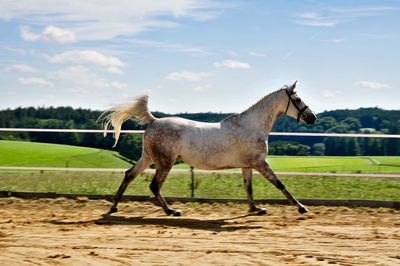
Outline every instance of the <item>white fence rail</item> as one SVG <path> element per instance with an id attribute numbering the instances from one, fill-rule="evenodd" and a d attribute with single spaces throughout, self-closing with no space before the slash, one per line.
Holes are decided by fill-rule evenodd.
<path id="1" fill-rule="evenodd" d="M 295 132 L 271 132 L 269 136 L 289 136 L 312 137 L 333 137 L 368 138 L 396 138 L 400 139 L 400 134 L 364 134 L 354 133 L 356 134 L 348 133 L 317 133 Z M 0 132 L 27 132 L 62 133 L 113 133 L 113 130 L 105 130 L 107 131 L 96 129 L 51 129 L 29 128 L 0 128 Z M 143 134 L 145 130 L 121 130 L 121 133 L 136 134 Z"/>

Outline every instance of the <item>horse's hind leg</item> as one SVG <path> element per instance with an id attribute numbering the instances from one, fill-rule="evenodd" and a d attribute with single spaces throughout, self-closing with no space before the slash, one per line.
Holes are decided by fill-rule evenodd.
<path id="1" fill-rule="evenodd" d="M 125 172 L 125 176 L 117 192 L 113 198 L 113 204 L 111 208 L 110 209 L 109 213 L 113 213 L 118 211 L 117 206 L 123 194 L 128 186 L 134 179 L 134 178 L 142 172 L 152 163 L 150 159 L 145 155 L 141 157 L 136 165 Z"/>
<path id="2" fill-rule="evenodd" d="M 172 167 L 172 165 L 170 166 L 160 166 L 156 168 L 156 172 L 150 185 L 150 188 L 160 204 L 167 215 L 180 216 L 181 216 L 181 212 L 180 210 L 176 210 L 170 207 L 169 205 L 161 194 L 160 191 L 163 184 L 169 172 Z"/>
<path id="3" fill-rule="evenodd" d="M 294 204 L 298 206 L 298 212 L 302 214 L 308 212 L 308 209 L 303 205 L 286 189 L 284 185 L 278 178 L 267 163 L 263 160 L 264 161 L 259 162 L 254 168 L 258 171 L 273 184 L 285 195 L 291 204 Z"/>
<path id="4" fill-rule="evenodd" d="M 250 213 L 251 212 L 257 212 L 257 214 L 266 214 L 267 212 L 265 208 L 263 208 L 257 207 L 255 203 L 253 198 L 252 181 L 252 169 L 250 168 L 242 168 L 242 172 L 244 181 L 244 186 L 247 193 L 248 202 L 250 210 L 249 208 Z"/>

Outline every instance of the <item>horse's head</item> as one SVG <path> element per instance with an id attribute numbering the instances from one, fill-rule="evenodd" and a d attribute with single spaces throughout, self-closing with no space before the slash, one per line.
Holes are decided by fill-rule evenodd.
<path id="1" fill-rule="evenodd" d="M 316 120 L 316 116 L 315 115 L 309 107 L 304 103 L 300 97 L 298 97 L 297 93 L 295 90 L 297 81 L 290 86 L 285 85 L 284 88 L 288 98 L 288 100 L 286 108 L 285 115 L 287 115 L 297 119 L 297 124 L 301 120 L 307 124 L 314 124 Z"/>

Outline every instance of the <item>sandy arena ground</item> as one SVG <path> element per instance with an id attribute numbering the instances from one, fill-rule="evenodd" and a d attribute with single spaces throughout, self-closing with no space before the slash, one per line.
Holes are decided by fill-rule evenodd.
<path id="1" fill-rule="evenodd" d="M 122 203 L 119 212 L 107 217 L 102 215 L 108 210 L 110 204 L 102 200 L 92 201 L 84 198 L 76 200 L 58 199 L 27 200 L 12 198 L 1 198 L 0 203 L 0 261 L 2 265 L 400 265 L 400 211 L 389 209 L 352 208 L 340 207 L 312 207 L 309 215 L 299 215 L 294 206 L 268 206 L 269 214 L 263 216 L 247 215 L 247 206 L 243 204 L 176 204 L 172 205 L 184 211 L 184 217 L 166 217 L 159 208 L 151 203 L 134 202 Z"/>

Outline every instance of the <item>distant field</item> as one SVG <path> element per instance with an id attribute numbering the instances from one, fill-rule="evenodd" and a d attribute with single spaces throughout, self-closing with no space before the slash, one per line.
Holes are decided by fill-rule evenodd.
<path id="1" fill-rule="evenodd" d="M 267 161 L 275 171 L 282 172 L 318 172 L 341 173 L 400 173 L 400 156 L 367 156 L 359 157 L 357 156 L 353 157 L 319 156 L 268 156 Z M 185 169 L 189 169 L 189 166 L 185 164 L 175 166 L 176 168 Z"/>
<path id="2" fill-rule="evenodd" d="M 92 148 L 65 145 L 30 142 L 12 141 L 8 141 L 0 140 L 0 166 L 31 166 L 54 167 L 69 167 L 106 168 L 127 168 L 130 164 L 119 158 L 121 156 L 116 152 Z"/>
<path id="3" fill-rule="evenodd" d="M 0 166 L 32 166 L 55 167 L 110 168 L 129 168 L 131 164 L 119 158 L 119 153 L 106 150 L 82 147 L 54 144 L 12 141 L 0 141 Z M 400 156 L 384 157 L 378 156 L 356 157 L 311 156 L 269 156 L 267 160 L 275 171 L 286 172 L 326 172 L 349 173 L 400 173 Z M 175 168 L 184 169 L 189 169 L 189 166 L 185 164 L 175 165 Z"/>
<path id="4" fill-rule="evenodd" d="M 315 156 L 303 156 L 299 157 L 293 156 L 288 157 L 278 156 L 272 156 L 267 158 L 273 168 L 277 171 L 309 172 L 326 172 L 349 173 L 400 173 L 400 156 L 374 156 L 352 157 Z"/>

